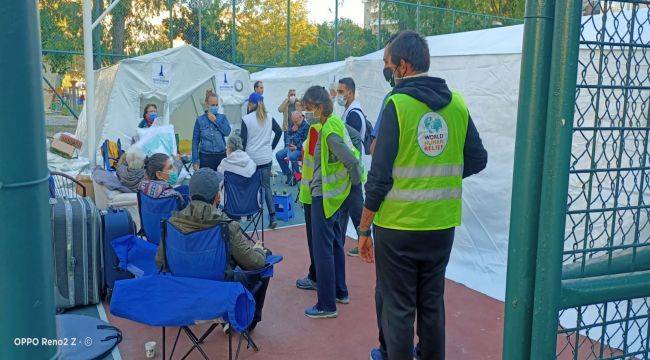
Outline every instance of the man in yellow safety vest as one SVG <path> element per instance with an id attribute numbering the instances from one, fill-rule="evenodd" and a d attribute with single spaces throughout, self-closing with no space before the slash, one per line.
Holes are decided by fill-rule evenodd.
<path id="1" fill-rule="evenodd" d="M 377 285 L 382 304 L 377 308 L 386 349 L 376 349 L 370 354 L 373 359 L 405 360 L 413 358 L 414 320 L 418 317 L 419 359 L 444 359 L 444 277 L 453 242 L 455 228 L 461 224 L 462 178 L 482 171 L 487 163 L 487 154 L 461 95 L 451 91 L 443 79 L 428 76 L 430 57 L 427 42 L 416 32 L 402 31 L 393 38 L 384 51 L 384 76 L 397 84 L 386 101 L 366 187 L 366 198 L 360 226 L 358 228 L 360 257 L 370 263 L 373 259 L 373 247 L 369 226 L 374 223 L 377 278 Z"/>

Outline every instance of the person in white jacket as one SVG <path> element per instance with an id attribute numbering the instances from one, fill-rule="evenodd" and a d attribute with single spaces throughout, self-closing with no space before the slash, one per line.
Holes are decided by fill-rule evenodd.
<path id="1" fill-rule="evenodd" d="M 243 143 L 241 138 L 236 135 L 231 135 L 227 141 L 227 148 L 226 150 L 227 156 L 218 167 L 217 171 L 222 174 L 226 172 L 230 172 L 244 177 L 249 178 L 255 173 L 257 165 L 243 149 Z"/>

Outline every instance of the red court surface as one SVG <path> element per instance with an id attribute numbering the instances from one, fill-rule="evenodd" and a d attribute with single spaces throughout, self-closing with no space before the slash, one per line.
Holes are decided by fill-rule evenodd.
<path id="1" fill-rule="evenodd" d="M 295 280 L 306 275 L 309 260 L 304 225 L 267 232 L 265 236 L 266 244 L 273 252 L 284 255 L 284 261 L 277 267 L 268 291 L 262 319 L 253 333 L 253 337 L 261 351 L 256 353 L 242 347 L 241 359 L 262 359 L 266 360 L 309 359 L 369 359 L 369 349 L 378 346 L 374 296 L 375 269 L 373 265 L 364 263 L 360 259 L 347 257 L 346 272 L 351 301 L 349 305 L 338 305 L 339 315 L 336 319 L 310 319 L 304 316 L 304 309 L 316 304 L 316 292 L 296 289 Z M 503 316 L 503 303 L 488 297 L 451 281 L 447 281 L 446 294 L 447 359 L 497 359 L 501 358 Z M 153 341 L 158 342 L 156 358 L 161 360 L 161 330 L 109 315 L 109 321 L 123 331 L 124 339 L 119 348 L 123 359 L 144 359 L 144 342 Z M 206 339 L 203 346 L 211 359 L 227 359 L 228 353 L 227 337 L 221 330 L 217 330 Z M 183 333 L 174 357 L 179 359 L 191 345 Z M 177 329 L 167 329 L 167 349 L 171 348 Z M 208 325 L 192 327 L 199 336 Z M 200 354 L 195 351 L 188 359 L 201 359 Z M 348 241 L 347 248 L 354 245 L 353 241 Z"/>

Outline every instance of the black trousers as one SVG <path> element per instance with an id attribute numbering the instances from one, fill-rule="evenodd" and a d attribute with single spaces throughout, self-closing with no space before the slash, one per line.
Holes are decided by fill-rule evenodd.
<path id="1" fill-rule="evenodd" d="M 269 283 L 270 278 L 262 278 L 258 275 L 251 275 L 235 274 L 234 280 L 243 284 L 253 295 L 255 302 L 255 311 L 253 319 L 249 328 L 254 329 L 259 321 L 262 319 L 262 312 Z"/>
<path id="2" fill-rule="evenodd" d="M 314 259 L 312 239 L 311 222 L 311 204 L 303 204 L 307 239 L 310 262 L 308 274 L 308 278 L 314 282 L 317 281 L 315 268 L 314 263 Z"/>
<path id="3" fill-rule="evenodd" d="M 226 153 L 224 152 L 222 153 L 199 153 L 199 164 L 200 168 L 206 167 L 210 168 L 215 171 L 216 171 L 222 160 L 226 158 Z"/>
<path id="4" fill-rule="evenodd" d="M 345 243 L 348 220 L 351 218 L 355 228 L 360 225 L 361 215 L 363 207 L 363 195 L 362 184 L 351 186 L 350 193 L 341 207 L 341 234 L 343 243 Z"/>
<path id="5" fill-rule="evenodd" d="M 380 295 L 381 309 L 378 305 L 378 316 L 381 320 L 380 334 L 383 338 L 389 360 L 411 360 L 413 356 L 414 324 L 417 316 L 417 333 L 419 340 L 419 350 L 422 360 L 436 360 L 445 358 L 445 333 L 444 288 L 445 270 L 449 260 L 454 236 L 454 228 L 436 231 L 405 231 L 388 229 L 374 226 L 377 282 L 376 296 Z"/>

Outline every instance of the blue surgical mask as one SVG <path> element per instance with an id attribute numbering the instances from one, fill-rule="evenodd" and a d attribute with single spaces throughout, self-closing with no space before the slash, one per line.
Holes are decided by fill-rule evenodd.
<path id="1" fill-rule="evenodd" d="M 157 113 L 155 112 L 150 112 L 152 113 L 148 113 L 148 116 L 150 121 L 154 121 L 157 117 Z"/>
<path id="2" fill-rule="evenodd" d="M 214 105 L 212 107 L 211 105 L 209 111 L 214 115 L 216 116 L 218 113 L 218 106 Z"/>
<path id="3" fill-rule="evenodd" d="M 168 177 L 167 182 L 170 186 L 174 186 L 176 183 L 178 179 L 178 174 L 175 172 L 171 172 Z"/>

